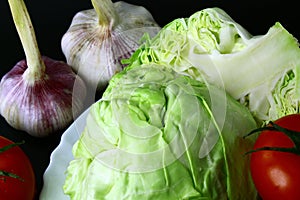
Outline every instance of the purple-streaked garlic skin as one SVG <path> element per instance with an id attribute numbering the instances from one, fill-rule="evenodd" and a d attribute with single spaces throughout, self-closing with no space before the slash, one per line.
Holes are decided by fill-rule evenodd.
<path id="1" fill-rule="evenodd" d="M 4 75 L 0 83 L 0 113 L 13 128 L 24 131 L 33 136 L 38 137 L 45 137 L 64 129 L 81 113 L 86 92 L 86 88 L 84 82 L 73 72 L 71 67 L 62 61 L 57 61 L 43 55 L 42 59 L 45 64 L 46 68 L 44 75 L 41 79 L 33 82 L 30 82 L 24 79 L 23 75 L 27 68 L 26 60 L 25 59 L 18 62 L 8 73 Z M 76 81 L 76 91 L 73 91 L 75 79 Z"/>

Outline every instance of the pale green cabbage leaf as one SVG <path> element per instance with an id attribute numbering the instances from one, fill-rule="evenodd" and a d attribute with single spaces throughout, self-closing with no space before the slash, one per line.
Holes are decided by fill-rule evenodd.
<path id="1" fill-rule="evenodd" d="M 110 82 L 101 99 L 92 105 L 86 123 L 86 127 L 73 147 L 74 160 L 70 162 L 67 170 L 64 191 L 71 199 L 82 200 L 100 200 L 104 199 L 117 200 L 154 200 L 211 199 L 252 200 L 256 198 L 256 192 L 251 179 L 249 167 L 249 157 L 243 154 L 252 148 L 254 138 L 242 138 L 245 134 L 257 127 L 256 123 L 249 110 L 230 96 L 221 88 L 195 80 L 188 76 L 182 75 L 169 68 L 155 63 L 151 64 L 143 64 L 138 67 L 127 68 L 113 77 Z"/>
<path id="2" fill-rule="evenodd" d="M 265 35 L 252 36 L 248 31 L 236 22 L 223 10 L 219 8 L 208 8 L 197 12 L 187 18 L 179 18 L 172 21 L 163 27 L 161 31 L 152 39 L 145 37 L 145 43 L 133 55 L 130 59 L 122 61 L 132 66 L 138 66 L 143 63 L 156 63 L 173 68 L 176 72 L 190 76 L 198 80 L 202 80 L 223 87 L 233 97 L 248 107 L 259 123 L 276 119 L 287 114 L 299 112 L 300 86 L 299 78 L 300 52 L 298 42 L 278 21 L 269 29 Z"/>

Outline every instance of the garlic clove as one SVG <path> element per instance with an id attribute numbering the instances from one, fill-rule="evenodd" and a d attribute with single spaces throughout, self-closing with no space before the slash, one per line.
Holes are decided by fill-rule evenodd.
<path id="1" fill-rule="evenodd" d="M 74 17 L 69 28 L 62 38 L 61 43 L 62 50 L 66 58 L 68 64 L 73 67 L 74 71 L 87 83 L 89 89 L 97 91 L 102 90 L 106 87 L 111 77 L 120 71 L 126 66 L 121 63 L 122 59 L 130 57 L 136 49 L 140 46 L 142 37 L 146 32 L 151 37 L 157 34 L 161 28 L 155 21 L 149 11 L 143 7 L 130 4 L 121 1 L 113 3 L 109 0 L 99 1 L 101 0 L 92 0 L 94 8 L 78 12 Z"/>

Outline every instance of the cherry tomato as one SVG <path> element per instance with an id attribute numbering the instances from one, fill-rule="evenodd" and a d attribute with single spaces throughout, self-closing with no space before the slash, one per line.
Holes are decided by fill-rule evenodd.
<path id="1" fill-rule="evenodd" d="M 14 146 L 10 148 L 1 152 L 0 153 L 0 173 L 1 171 L 0 180 L 0 200 L 33 200 L 35 196 L 36 190 L 35 179 L 35 175 L 30 161 L 27 156 L 19 146 Z M 16 143 L 0 135 L 0 149 Z"/>
<path id="2" fill-rule="evenodd" d="M 280 200 L 284 199 L 291 200 L 300 200 L 300 154 L 288 152 L 269 150 L 261 150 L 251 153 L 250 166 L 252 178 L 258 192 L 263 200 Z M 294 140 L 290 139 L 285 133 L 277 130 L 263 130 L 259 135 L 254 145 L 254 149 L 265 147 L 273 147 L 294 148 L 295 146 Z M 274 121 L 275 124 L 287 129 L 300 132 L 300 114 L 291 114 Z"/>

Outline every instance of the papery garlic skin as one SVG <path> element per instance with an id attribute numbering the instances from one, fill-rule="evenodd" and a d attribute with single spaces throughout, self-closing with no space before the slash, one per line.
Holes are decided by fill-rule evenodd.
<path id="1" fill-rule="evenodd" d="M 13 128 L 27 132 L 33 136 L 40 137 L 44 137 L 52 134 L 64 129 L 81 113 L 86 92 L 86 88 L 84 82 L 73 72 L 71 67 L 62 62 L 43 56 L 43 60 L 47 66 L 45 76 L 40 80 L 33 83 L 26 81 L 23 76 L 26 69 L 27 69 L 26 60 L 21 60 L 6 74 L 2 78 L 0 84 L 0 113 Z M 73 87 L 75 80 L 76 82 L 76 89 L 81 91 L 76 91 L 74 94 Z M 73 95 L 77 93 L 82 95 Z"/>
<path id="2" fill-rule="evenodd" d="M 73 67 L 73 68 L 87 84 L 91 88 L 95 88 L 95 90 L 103 90 L 112 76 L 120 71 L 125 67 L 120 61 L 125 58 L 129 58 L 132 54 L 140 45 L 142 36 L 147 32 L 151 37 L 157 34 L 161 28 L 155 21 L 152 16 L 144 7 L 134 5 L 120 1 L 113 4 L 115 12 L 115 18 L 111 19 L 108 25 L 102 25 L 95 9 L 85 10 L 77 13 L 74 17 L 69 28 L 62 38 L 61 44 L 62 50 L 66 58 L 68 64 Z"/>

